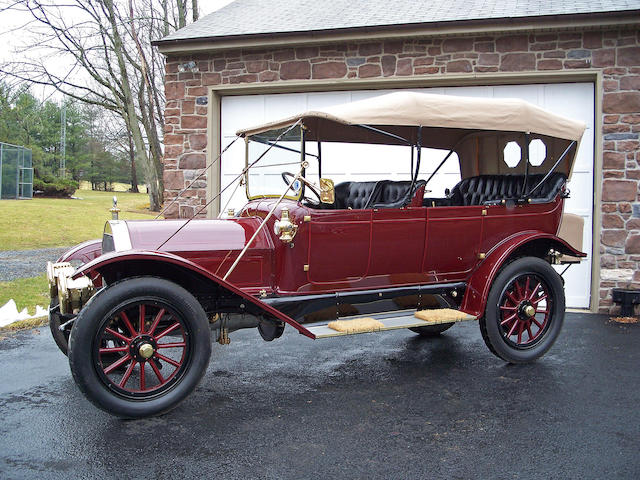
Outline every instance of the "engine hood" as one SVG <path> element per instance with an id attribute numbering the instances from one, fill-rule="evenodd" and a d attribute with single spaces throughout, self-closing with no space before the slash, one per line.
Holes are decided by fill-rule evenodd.
<path id="1" fill-rule="evenodd" d="M 192 220 L 185 226 L 186 220 L 135 220 L 125 221 L 119 220 L 106 222 L 103 238 L 103 254 L 110 251 L 141 250 L 170 252 L 178 255 L 182 252 L 202 252 L 218 250 L 241 250 L 259 227 L 261 220 L 257 218 L 238 218 L 221 220 Z M 252 244 L 250 249 L 269 249 L 273 247 L 267 231 L 263 229 L 258 235 Z"/>

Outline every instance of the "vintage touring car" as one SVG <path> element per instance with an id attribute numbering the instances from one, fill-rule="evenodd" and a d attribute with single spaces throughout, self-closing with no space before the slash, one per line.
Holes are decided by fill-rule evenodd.
<path id="1" fill-rule="evenodd" d="M 478 320 L 483 338 L 491 352 L 509 363 L 535 361 L 551 347 L 561 330 L 565 311 L 563 280 L 551 265 L 581 261 L 582 229 L 581 217 L 563 213 L 563 203 L 569 192 L 566 186 L 585 126 L 516 99 L 483 99 L 400 92 L 307 112 L 236 133 L 245 142 L 246 162 L 234 182 L 245 187 L 248 201 L 244 207 L 219 219 L 107 221 L 102 239 L 77 246 L 48 267 L 51 294 L 50 323 L 55 341 L 68 356 L 74 380 L 90 402 L 112 414 L 128 418 L 160 414 L 174 407 L 195 388 L 208 366 L 212 338 L 225 345 L 231 331 L 255 327 L 267 342 L 281 336 L 286 324 L 311 339 L 404 328 L 423 336 L 436 335 L 462 320 Z M 406 178 L 332 182 L 321 173 L 368 160 L 373 147 L 387 152 L 376 160 L 384 165 L 405 165 Z M 453 163 L 459 173 L 455 182 L 437 195 L 431 185 L 443 165 Z M 364 154 L 337 146 L 367 146 Z M 436 162 L 426 152 L 444 152 Z M 257 159 L 250 154 L 257 147 Z"/>

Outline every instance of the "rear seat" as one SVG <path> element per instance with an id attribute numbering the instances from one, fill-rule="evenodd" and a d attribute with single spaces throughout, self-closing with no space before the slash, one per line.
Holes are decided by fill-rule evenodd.
<path id="1" fill-rule="evenodd" d="M 455 186 L 451 192 L 450 199 L 451 205 L 465 206 L 470 205 L 480 205 L 499 202 L 504 199 L 515 199 L 522 195 L 524 175 L 482 175 L 464 179 Z M 563 173 L 555 172 L 531 195 L 531 203 L 545 203 L 553 201 L 566 182 L 567 178 Z M 544 178 L 543 174 L 528 175 L 525 191 L 528 192 Z"/>

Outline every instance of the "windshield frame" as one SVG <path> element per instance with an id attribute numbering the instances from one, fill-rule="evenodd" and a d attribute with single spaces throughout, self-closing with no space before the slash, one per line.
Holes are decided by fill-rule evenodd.
<path id="1" fill-rule="evenodd" d="M 300 154 L 300 160 L 296 165 L 302 165 L 305 160 L 305 157 L 310 156 L 320 160 L 318 155 L 310 154 L 306 153 L 306 143 L 305 136 L 306 128 L 301 124 L 300 133 L 300 150 L 296 150 L 292 148 L 277 144 L 277 142 L 273 142 L 266 140 L 261 141 L 255 138 L 248 136 L 245 137 L 245 172 L 244 176 L 245 192 L 246 196 L 249 201 L 258 199 L 279 198 L 281 193 L 258 194 L 252 195 L 250 192 L 250 178 L 249 145 L 251 141 L 257 143 L 295 152 Z M 283 198 L 299 202 L 304 198 L 305 185 L 303 181 L 297 195 L 285 195 Z M 302 168 L 302 177 L 305 177 L 306 170 Z M 252 168 L 260 168 L 259 164 Z M 289 165 L 294 165 L 292 161 Z M 273 166 L 279 166 L 277 164 Z"/>

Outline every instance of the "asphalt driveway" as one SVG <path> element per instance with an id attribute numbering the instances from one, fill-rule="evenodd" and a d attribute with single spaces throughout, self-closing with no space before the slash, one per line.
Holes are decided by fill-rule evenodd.
<path id="1" fill-rule="evenodd" d="M 563 332 L 551 352 L 533 365 L 509 366 L 493 356 L 483 344 L 476 322 L 457 325 L 439 338 L 425 341 L 407 330 L 312 341 L 288 329 L 283 338 L 265 344 L 254 330 L 233 333 L 230 347 L 215 345 L 208 373 L 196 392 L 175 410 L 162 417 L 136 421 L 120 421 L 96 409 L 84 399 L 74 385 L 65 357 L 58 351 L 46 327 L 35 333 L 24 333 L 0 341 L 0 478 L 150 478 L 299 479 L 303 478 L 500 479 L 597 479 L 640 478 L 640 325 L 612 325 L 605 316 L 568 314 Z"/>

